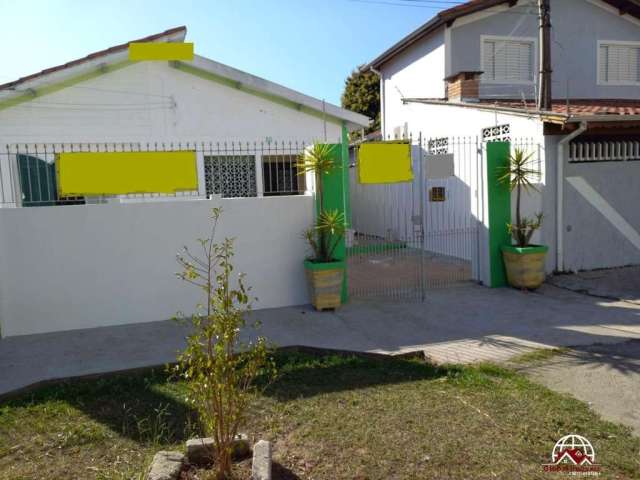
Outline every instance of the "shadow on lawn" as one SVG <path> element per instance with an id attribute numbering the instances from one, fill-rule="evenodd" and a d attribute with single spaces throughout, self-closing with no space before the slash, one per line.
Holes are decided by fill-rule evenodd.
<path id="1" fill-rule="evenodd" d="M 301 480 L 301 478 L 291 470 L 277 462 L 274 461 L 272 464 L 272 478 L 275 480 Z"/>
<path id="2" fill-rule="evenodd" d="M 278 375 L 274 382 L 267 387 L 264 394 L 281 401 L 335 392 L 354 390 L 375 386 L 402 383 L 436 378 L 453 374 L 462 368 L 456 366 L 438 367 L 417 359 L 412 360 L 374 355 L 324 351 L 324 353 L 308 353 L 305 349 L 299 351 L 293 349 L 275 354 Z"/>
<path id="3" fill-rule="evenodd" d="M 59 401 L 67 403 L 117 434 L 143 444 L 160 445 L 180 443 L 195 436 L 200 436 L 202 429 L 197 419 L 197 412 L 182 401 L 185 391 L 184 383 L 170 381 L 164 370 L 160 369 L 105 375 L 96 378 L 70 380 L 42 387 L 5 403 L 13 407 L 34 406 Z M 376 386 L 402 383 L 435 378 L 455 374 L 458 367 L 439 368 L 421 361 L 342 352 L 322 351 L 312 353 L 287 349 L 274 353 L 279 375 L 264 389 L 264 394 L 279 401 Z M 291 473 L 283 472 L 282 478 L 297 478 Z M 69 422 L 77 422 L 78 418 L 70 418 Z"/>
<path id="4" fill-rule="evenodd" d="M 6 403 L 13 407 L 27 407 L 50 402 L 62 401 L 79 410 L 94 420 L 120 435 L 144 444 L 169 444 L 181 442 L 197 434 L 201 431 L 196 412 L 182 401 L 180 393 L 174 388 L 176 384 L 168 383 L 168 375 L 160 368 L 129 373 L 110 374 L 88 379 L 74 379 L 43 387 L 31 393 L 24 394 Z"/>
<path id="5" fill-rule="evenodd" d="M 627 376 L 640 376 L 640 340 L 630 340 L 616 344 L 598 344 L 587 346 L 576 346 L 538 361 L 534 360 L 520 368 L 521 371 L 543 367 L 545 371 L 564 370 L 568 368 L 585 366 L 594 370 L 605 366 L 611 370 Z"/>

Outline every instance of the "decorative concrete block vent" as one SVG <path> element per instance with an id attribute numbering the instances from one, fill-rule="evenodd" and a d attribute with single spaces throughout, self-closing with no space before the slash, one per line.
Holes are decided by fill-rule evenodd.
<path id="1" fill-rule="evenodd" d="M 181 452 L 171 451 L 161 451 L 156 453 L 153 459 L 146 480 L 176 480 L 179 478 L 183 465 L 185 457 Z"/>

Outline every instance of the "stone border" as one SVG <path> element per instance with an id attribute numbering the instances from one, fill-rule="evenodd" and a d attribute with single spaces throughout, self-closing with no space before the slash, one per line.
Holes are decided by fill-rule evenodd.
<path id="1" fill-rule="evenodd" d="M 159 451 L 154 456 L 145 479 L 150 480 L 178 480 L 182 471 L 185 461 L 196 467 L 211 467 L 213 460 L 214 439 L 210 438 L 196 438 L 187 440 L 186 445 L 187 455 L 174 451 Z M 252 480 L 272 480 L 272 446 L 270 442 L 265 440 L 260 440 L 253 446 L 252 471 Z M 247 457 L 252 453 L 247 436 L 243 434 L 238 434 L 233 446 L 233 458 L 239 460 Z"/>
<path id="2" fill-rule="evenodd" d="M 260 440 L 255 444 L 253 449 L 252 470 L 252 480 L 272 480 L 272 447 L 270 441 Z"/>
<path id="3" fill-rule="evenodd" d="M 179 477 L 186 457 L 181 452 L 173 451 L 160 451 L 155 454 L 146 477 L 146 480 L 177 480 Z"/>

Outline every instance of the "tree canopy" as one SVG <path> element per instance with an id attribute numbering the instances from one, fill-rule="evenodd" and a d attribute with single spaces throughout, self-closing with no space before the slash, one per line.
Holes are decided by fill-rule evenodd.
<path id="1" fill-rule="evenodd" d="M 359 67 L 351 73 L 349 77 L 345 80 L 345 87 L 341 99 L 342 107 L 367 116 L 374 120 L 370 127 L 364 131 L 369 133 L 380 129 L 380 81 L 378 75 L 370 71 L 361 71 Z"/>

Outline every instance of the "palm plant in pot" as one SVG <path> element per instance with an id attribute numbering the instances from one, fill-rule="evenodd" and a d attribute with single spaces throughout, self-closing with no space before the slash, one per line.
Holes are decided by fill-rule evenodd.
<path id="1" fill-rule="evenodd" d="M 506 225 L 513 240 L 513 245 L 502 245 L 502 253 L 506 269 L 508 282 L 512 286 L 517 288 L 536 289 L 545 281 L 545 258 L 549 247 L 531 244 L 532 235 L 542 226 L 543 216 L 540 212 L 532 218 L 524 217 L 521 212 L 522 194 L 531 190 L 538 191 L 533 182 L 538 177 L 538 172 L 530 167 L 531 154 L 527 155 L 522 149 L 516 149 L 509 159 L 509 164 L 499 176 L 498 181 L 508 185 L 511 192 L 516 191 L 515 223 Z"/>
<path id="2" fill-rule="evenodd" d="M 297 166 L 298 175 L 311 173 L 315 176 L 316 194 L 318 209 L 315 224 L 303 233 L 312 251 L 312 255 L 305 260 L 304 264 L 312 302 L 316 309 L 321 310 L 338 308 L 341 304 L 341 297 L 345 268 L 344 260 L 335 259 L 336 251 L 345 233 L 345 219 L 343 214 L 337 210 L 325 209 L 324 196 L 323 176 L 330 173 L 336 168 L 331 145 L 316 143 L 300 155 Z"/>

